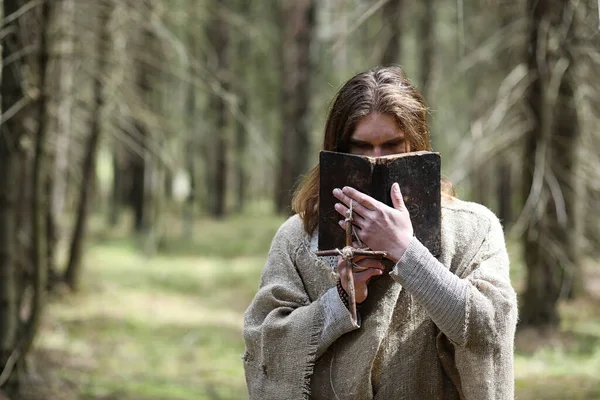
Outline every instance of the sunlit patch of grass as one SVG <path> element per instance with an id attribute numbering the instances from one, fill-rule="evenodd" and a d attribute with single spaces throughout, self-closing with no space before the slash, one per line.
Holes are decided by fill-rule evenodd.
<path id="1" fill-rule="evenodd" d="M 179 234 L 172 234 L 165 237 L 160 246 L 161 252 L 165 254 L 210 256 L 224 258 L 231 258 L 245 255 L 262 256 L 269 245 L 276 231 L 283 221 L 284 218 L 258 214 L 251 216 L 235 216 L 222 221 L 210 219 L 205 219 L 194 225 L 194 232 L 192 238 Z M 174 230 L 177 224 L 171 224 Z"/>
<path id="2" fill-rule="evenodd" d="M 597 311 L 599 303 L 595 298 L 583 298 L 575 301 L 561 303 L 560 308 L 562 322 L 559 330 L 551 331 L 523 330 L 517 333 L 515 364 L 516 388 L 519 399 L 570 399 L 595 400 L 600 398 L 600 342 L 600 316 Z"/>
<path id="3" fill-rule="evenodd" d="M 518 330 L 515 345 L 515 370 L 516 398 L 522 400 L 595 400 L 600 399 L 600 336 L 600 299 L 589 296 L 572 301 L 565 301 L 560 303 L 561 326 L 555 331 L 541 331 L 529 329 Z M 526 271 L 519 237 L 508 236 L 506 241 L 511 264 L 511 281 L 517 292 L 522 293 L 526 279 Z M 590 262 L 585 271 L 586 277 L 597 276 L 600 265 L 596 262 Z M 598 293 L 592 289 L 590 294 Z"/>
<path id="4" fill-rule="evenodd" d="M 259 225 L 254 217 L 244 218 L 239 217 L 231 221 L 206 223 L 215 236 L 198 236 L 189 240 L 204 249 L 211 249 L 212 254 L 203 254 L 198 249 L 182 254 L 163 253 L 151 258 L 145 257 L 133 239 L 118 240 L 123 233 L 117 230 L 115 236 L 105 235 L 87 250 L 81 292 L 55 298 L 48 308 L 48 313 L 38 345 L 40 351 L 65 353 L 69 360 L 68 365 L 55 367 L 63 381 L 73 382 L 79 392 L 79 399 L 241 399 L 247 397 L 241 358 L 244 348 L 242 337 L 243 313 L 254 295 L 274 231 L 282 219 L 270 218 L 272 229 Z M 219 255 L 219 243 L 233 227 L 238 227 L 238 236 L 234 233 L 229 240 L 234 242 Z M 236 248 L 245 250 L 237 255 L 232 253 Z M 257 234 L 262 228 L 269 233 Z"/>
<path id="5" fill-rule="evenodd" d="M 525 379 L 517 379 L 516 384 L 516 398 L 522 400 L 533 399 L 537 400 L 541 399 L 546 400 L 595 400 L 600 399 L 600 381 L 588 375 L 579 376 L 571 372 L 566 374 L 558 375 L 542 375 L 530 376 Z"/>
<path id="6" fill-rule="evenodd" d="M 137 253 L 132 253 L 129 249 L 112 246 L 97 246 L 90 250 L 87 264 L 92 265 L 104 264 L 100 267 L 87 270 L 88 284 L 92 286 L 113 284 L 119 286 L 117 292 L 124 290 L 137 290 L 147 292 L 170 293 L 174 295 L 192 296 L 209 306 L 227 303 L 230 307 L 245 308 L 258 287 L 258 276 L 264 265 L 267 250 L 259 257 L 218 258 L 214 257 L 179 257 L 162 255 L 149 259 Z M 116 290 L 105 288 L 106 291 Z"/>
<path id="7" fill-rule="evenodd" d="M 156 233 L 158 237 L 158 249 L 162 255 L 215 257 L 224 258 L 234 258 L 242 256 L 263 256 L 278 228 L 286 218 L 259 211 L 231 216 L 220 220 L 207 217 L 198 218 L 190 222 L 190 217 L 174 213 L 168 213 L 163 216 L 160 222 L 161 227 Z M 132 235 L 132 227 L 131 215 L 124 213 L 119 225 L 113 228 L 107 228 L 105 219 L 96 215 L 92 219 L 90 237 L 97 243 L 101 244 L 122 246 L 130 249 L 143 249 L 145 239 L 143 235 Z"/>
<path id="8" fill-rule="evenodd" d="M 148 260 L 144 267 L 133 268 L 110 254 L 103 246 L 101 250 L 111 266 L 104 271 L 93 267 L 88 271 L 85 287 L 88 291 L 59 299 L 50 306 L 50 313 L 55 319 L 46 323 L 44 334 L 40 336 L 40 345 L 47 350 L 64 349 L 74 358 L 80 360 L 81 373 L 76 372 L 70 376 L 91 399 L 109 393 L 116 398 L 192 399 L 215 398 L 211 393 L 217 393 L 220 398 L 243 399 L 245 389 L 240 357 L 243 352 L 241 334 L 243 311 L 251 299 L 250 293 L 238 302 L 207 301 L 221 297 L 218 288 L 210 284 L 221 274 L 216 270 L 218 263 L 196 260 L 197 268 L 206 270 L 203 275 L 205 289 L 212 286 L 212 290 L 175 294 L 170 287 L 165 291 L 147 277 L 162 266 L 163 260 Z M 241 262 L 230 271 L 232 276 L 242 269 Z M 197 279 L 199 273 L 192 269 L 187 279 Z M 138 276 L 140 284 L 135 285 L 136 280 L 126 280 L 126 276 Z M 131 268 L 125 276 L 116 273 L 120 266 L 124 271 Z M 122 261 L 133 261 L 138 257 L 132 254 L 128 260 L 125 256 Z"/>

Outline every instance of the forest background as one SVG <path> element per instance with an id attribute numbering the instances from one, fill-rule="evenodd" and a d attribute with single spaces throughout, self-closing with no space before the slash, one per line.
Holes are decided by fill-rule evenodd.
<path id="1" fill-rule="evenodd" d="M 598 3 L 594 0 L 420 0 L 279 0 L 0 0 L 2 54 L 0 140 L 0 399 L 242 399 L 247 397 L 241 360 L 243 313 L 254 295 L 271 239 L 289 212 L 290 194 L 302 175 L 315 164 L 329 104 L 338 87 L 355 73 L 380 65 L 399 63 L 427 100 L 434 149 L 442 154 L 444 175 L 454 183 L 461 198 L 486 204 L 503 222 L 510 254 L 512 280 L 519 293 L 520 318 L 515 357 L 516 392 L 519 399 L 600 399 L 600 115 L 600 37 Z"/>

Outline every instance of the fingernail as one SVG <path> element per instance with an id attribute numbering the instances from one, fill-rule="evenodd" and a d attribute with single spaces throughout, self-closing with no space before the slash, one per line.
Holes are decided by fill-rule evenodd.
<path id="1" fill-rule="evenodd" d="M 337 195 L 341 194 L 341 190 L 339 188 L 335 188 L 333 191 L 334 196 L 335 195 Z"/>
<path id="2" fill-rule="evenodd" d="M 396 192 L 400 191 L 399 190 L 399 185 L 398 183 L 394 183 L 393 186 L 393 190 Z"/>

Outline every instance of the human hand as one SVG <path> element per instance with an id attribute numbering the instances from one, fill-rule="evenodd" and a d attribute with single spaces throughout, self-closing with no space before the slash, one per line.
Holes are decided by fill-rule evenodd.
<path id="1" fill-rule="evenodd" d="M 390 207 L 359 191 L 350 187 L 345 187 L 341 190 L 336 188 L 333 192 L 334 196 L 342 202 L 335 205 L 336 211 L 346 218 L 350 203 L 353 199 L 353 224 L 358 228 L 355 235 L 373 251 L 386 251 L 389 259 L 396 263 L 400 260 L 413 237 L 413 229 L 409 213 L 406 207 L 398 183 L 393 183 L 391 190 L 391 196 L 394 207 Z M 345 220 L 340 220 L 339 225 L 345 229 Z"/>
<path id="2" fill-rule="evenodd" d="M 368 288 L 367 286 L 370 279 L 374 276 L 382 275 L 385 267 L 380 260 L 372 258 L 365 258 L 354 262 L 361 268 L 361 272 L 353 272 L 347 261 L 340 257 L 338 261 L 338 270 L 340 277 L 344 277 L 347 273 L 352 272 L 354 277 L 355 299 L 356 303 L 359 304 L 365 301 L 368 295 Z M 345 279 L 341 279 L 341 283 L 344 290 L 348 293 L 347 283 Z"/>

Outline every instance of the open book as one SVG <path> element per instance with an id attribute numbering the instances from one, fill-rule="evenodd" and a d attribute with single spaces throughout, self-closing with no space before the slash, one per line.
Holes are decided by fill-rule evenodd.
<path id="1" fill-rule="evenodd" d="M 368 157 L 338 152 L 320 151 L 320 177 L 318 243 L 318 250 L 342 249 L 345 245 L 345 232 L 337 223 L 343 218 L 333 207 L 338 200 L 332 194 L 333 189 L 350 186 L 392 207 L 391 187 L 394 182 L 398 182 L 407 208 L 409 211 L 415 235 L 430 251 L 435 257 L 441 254 L 441 196 L 440 175 L 441 161 L 439 153 L 422 151 L 381 157 Z"/>

